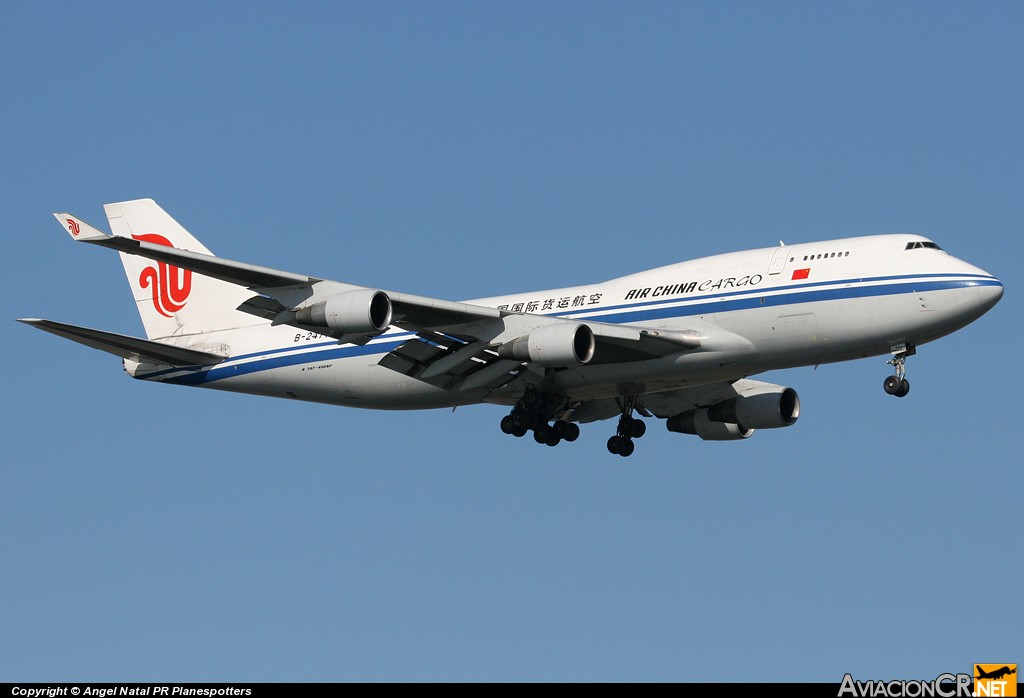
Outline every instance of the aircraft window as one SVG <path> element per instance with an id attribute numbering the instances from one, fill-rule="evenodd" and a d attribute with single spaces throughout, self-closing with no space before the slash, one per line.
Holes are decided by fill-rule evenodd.
<path id="1" fill-rule="evenodd" d="M 795 260 L 795 257 L 791 257 L 789 261 L 792 262 L 796 261 Z"/>
<path id="2" fill-rule="evenodd" d="M 849 251 L 844 252 L 837 252 L 816 254 L 804 255 L 802 258 L 803 261 L 811 261 L 823 259 L 830 259 L 847 257 L 851 256 Z M 791 262 L 795 261 L 795 257 L 789 259 Z M 907 249 L 910 249 L 909 245 Z"/>

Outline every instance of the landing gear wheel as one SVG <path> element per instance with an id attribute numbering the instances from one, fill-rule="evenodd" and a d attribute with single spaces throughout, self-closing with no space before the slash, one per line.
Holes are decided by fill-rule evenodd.
<path id="1" fill-rule="evenodd" d="M 544 444 L 548 443 L 554 431 L 547 425 L 545 424 L 534 429 L 534 439 L 539 444 Z"/>
<path id="2" fill-rule="evenodd" d="M 893 394 L 897 397 L 903 397 L 907 395 L 910 390 L 910 385 L 908 380 L 904 378 L 900 382 L 898 390 Z"/>
<path id="3" fill-rule="evenodd" d="M 883 383 L 883 388 L 886 393 L 890 395 L 897 395 L 901 388 L 903 383 L 906 380 L 893 375 L 886 378 Z M 909 389 L 909 382 L 908 385 L 908 391 Z"/>
<path id="4" fill-rule="evenodd" d="M 640 419 L 627 416 L 620 417 L 617 434 L 627 439 L 642 437 L 647 431 L 646 423 Z"/>
<path id="5" fill-rule="evenodd" d="M 513 434 L 515 429 L 515 424 L 513 419 L 511 415 L 507 415 L 501 419 L 500 424 L 501 431 L 506 434 L 509 435 Z"/>
<path id="6" fill-rule="evenodd" d="M 627 457 L 634 452 L 635 446 L 631 440 L 621 436 L 616 435 L 609 438 L 607 445 L 609 452 L 625 457 Z"/>
<path id="7" fill-rule="evenodd" d="M 512 430 L 511 435 L 518 438 L 525 436 L 528 430 L 522 426 L 515 426 Z"/>
<path id="8" fill-rule="evenodd" d="M 649 416 L 648 412 L 637 405 L 637 395 L 624 395 L 620 398 L 616 398 L 616 402 L 621 412 L 615 435 L 608 440 L 608 449 L 611 453 L 626 457 L 632 454 L 635 449 L 634 438 L 640 438 L 646 433 L 647 427 L 645 422 L 632 416 L 633 410 L 639 410 L 643 414 Z"/>
<path id="9" fill-rule="evenodd" d="M 525 392 L 522 397 L 522 401 L 525 407 L 529 409 L 536 407 L 541 402 L 541 394 L 534 389 L 530 389 Z"/>
<path id="10" fill-rule="evenodd" d="M 578 439 L 580 432 L 578 425 L 562 420 L 560 420 L 554 423 L 554 428 L 561 438 L 568 442 L 572 442 Z"/>
<path id="11" fill-rule="evenodd" d="M 615 435 L 610 437 L 607 443 L 608 451 L 613 454 L 619 454 L 624 447 L 624 444 L 629 443 L 625 438 Z"/>

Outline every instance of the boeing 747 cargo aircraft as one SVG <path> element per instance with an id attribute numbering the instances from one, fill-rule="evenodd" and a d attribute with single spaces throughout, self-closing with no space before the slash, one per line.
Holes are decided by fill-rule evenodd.
<path id="1" fill-rule="evenodd" d="M 54 215 L 73 239 L 119 252 L 148 338 L 144 339 L 40 319 L 20 321 L 122 358 L 126 373 L 139 379 L 363 408 L 420 410 L 491 402 L 511 408 L 499 425 L 504 433 L 552 446 L 579 438 L 579 424 L 617 418 L 617 428 L 606 444 L 611 453 L 629 457 L 651 418 L 664 419 L 668 430 L 711 440 L 745 440 L 757 430 L 793 426 L 801 412 L 796 390 L 749 378 L 770 370 L 888 355 L 894 372 L 884 379 L 884 392 L 900 398 L 910 391 L 904 363 L 920 346 L 964 327 L 995 306 L 1004 290 L 996 277 L 949 254 L 924 236 L 905 234 L 847 238 L 721 254 L 585 285 L 456 302 L 275 270 L 216 257 L 151 199 L 106 204 L 110 235 L 65 212 Z"/>

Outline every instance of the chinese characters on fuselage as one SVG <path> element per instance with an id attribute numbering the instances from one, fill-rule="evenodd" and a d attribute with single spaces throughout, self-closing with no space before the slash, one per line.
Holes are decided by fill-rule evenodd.
<path id="1" fill-rule="evenodd" d="M 542 312 L 557 309 L 565 309 L 578 308 L 587 305 L 595 305 L 599 303 L 603 294 L 599 292 L 587 295 L 565 296 L 558 298 L 552 298 L 500 305 L 496 308 L 500 310 L 531 313 Z"/>

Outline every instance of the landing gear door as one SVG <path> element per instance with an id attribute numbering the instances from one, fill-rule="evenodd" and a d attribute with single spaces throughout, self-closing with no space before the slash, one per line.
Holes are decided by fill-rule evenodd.
<path id="1" fill-rule="evenodd" d="M 775 251 L 770 262 L 768 272 L 769 275 L 776 275 L 781 273 L 785 264 L 788 255 L 789 255 L 791 248 L 786 246 L 780 246 Z"/>

